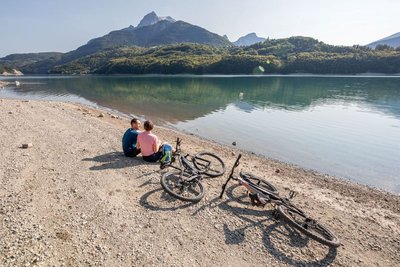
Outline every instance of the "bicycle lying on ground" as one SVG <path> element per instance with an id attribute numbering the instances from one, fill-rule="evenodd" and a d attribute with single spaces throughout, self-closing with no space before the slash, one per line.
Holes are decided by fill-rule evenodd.
<path id="1" fill-rule="evenodd" d="M 336 247 L 340 246 L 340 241 L 333 232 L 323 225 L 307 215 L 305 212 L 293 205 L 290 201 L 297 193 L 291 190 L 288 198 L 280 197 L 277 189 L 270 183 L 260 178 L 248 173 L 242 172 L 240 174 L 240 178 L 234 175 L 235 168 L 239 167 L 239 161 L 242 155 L 239 155 L 226 182 L 222 187 L 222 191 L 220 195 L 220 199 L 223 196 L 226 186 L 231 179 L 238 181 L 239 184 L 245 186 L 249 192 L 248 194 L 252 205 L 260 206 L 264 207 L 268 203 L 275 204 L 276 209 L 274 213 L 276 217 L 280 216 L 291 226 L 307 236 L 325 245 L 332 247 Z"/>
<path id="2" fill-rule="evenodd" d="M 177 169 L 177 171 L 171 171 L 163 174 L 160 181 L 163 188 L 167 193 L 180 200 L 192 202 L 198 202 L 203 198 L 205 191 L 201 182 L 203 175 L 211 177 L 215 177 L 223 175 L 225 172 L 225 165 L 221 158 L 210 152 L 202 152 L 198 153 L 193 156 L 186 154 L 183 155 L 180 147 L 181 143 L 181 139 L 177 138 L 175 151 L 173 152 L 171 161 L 169 163 L 160 165 L 161 169 L 168 167 L 171 167 Z M 178 166 L 176 166 L 175 162 L 178 162 Z"/>

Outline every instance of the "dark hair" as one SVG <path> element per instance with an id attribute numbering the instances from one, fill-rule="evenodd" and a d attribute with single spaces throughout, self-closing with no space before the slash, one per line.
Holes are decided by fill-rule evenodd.
<path id="1" fill-rule="evenodd" d="M 131 121 L 131 124 L 135 123 L 136 124 L 139 120 L 137 118 L 133 118 Z"/>
<path id="2" fill-rule="evenodd" d="M 147 131 L 151 131 L 153 129 L 154 125 L 152 121 L 148 120 L 144 122 L 144 129 Z"/>

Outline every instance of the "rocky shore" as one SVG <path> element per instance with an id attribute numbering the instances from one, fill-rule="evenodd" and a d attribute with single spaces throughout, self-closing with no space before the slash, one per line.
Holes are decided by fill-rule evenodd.
<path id="1" fill-rule="evenodd" d="M 190 154 L 205 150 L 221 155 L 229 171 L 238 153 L 244 153 L 239 169 L 254 173 L 269 180 L 286 196 L 291 188 L 299 193 L 294 202 L 327 225 L 339 236 L 343 245 L 336 249 L 331 249 L 303 236 L 272 216 L 273 207 L 259 208 L 250 206 L 244 197 L 245 191 L 231 183 L 223 199 L 218 197 L 226 176 L 203 180 L 207 196 L 198 204 L 189 204 L 174 199 L 164 193 L 159 182 L 162 172 L 158 165 L 145 163 L 141 158 L 125 158 L 121 152 L 121 137 L 129 124 L 128 120 L 103 111 L 69 103 L 0 99 L 0 228 L 0 266 L 399 266 L 400 259 L 400 196 L 339 179 L 266 158 L 262 158 L 170 129 L 157 127 L 154 132 L 164 141 L 171 143 L 179 136 L 183 141 L 182 148 Z M 24 150 L 22 144 L 33 144 Z"/>

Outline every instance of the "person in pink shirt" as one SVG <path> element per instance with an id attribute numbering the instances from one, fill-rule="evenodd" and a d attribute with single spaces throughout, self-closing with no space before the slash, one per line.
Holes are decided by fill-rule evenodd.
<path id="1" fill-rule="evenodd" d="M 162 150 L 160 147 L 160 143 L 158 137 L 152 133 L 151 134 L 151 130 L 154 128 L 154 124 L 150 120 L 146 120 L 148 121 L 145 121 L 143 126 L 144 126 L 145 131 L 139 134 L 137 140 L 137 146 L 138 150 L 140 148 L 144 160 L 148 162 L 156 162 L 161 158 L 162 154 Z"/>

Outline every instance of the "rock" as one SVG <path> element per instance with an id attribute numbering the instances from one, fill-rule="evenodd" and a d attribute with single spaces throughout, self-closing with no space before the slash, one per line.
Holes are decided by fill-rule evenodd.
<path id="1" fill-rule="evenodd" d="M 104 117 L 104 115 L 105 114 L 101 113 L 97 116 L 100 117 Z"/>
<path id="2" fill-rule="evenodd" d="M 237 144 L 236 141 L 232 142 L 233 147 L 234 146 L 238 145 Z"/>
<path id="3" fill-rule="evenodd" d="M 23 144 L 22 143 L 21 148 L 25 149 L 33 147 L 33 144 L 31 143 L 26 143 L 28 144 Z"/>
<path id="4" fill-rule="evenodd" d="M 9 113 L 8 111 L 8 114 L 12 114 L 14 113 L 10 111 Z"/>
<path id="5" fill-rule="evenodd" d="M 280 173 L 281 172 L 280 169 L 276 169 L 275 172 L 276 173 Z"/>
<path id="6" fill-rule="evenodd" d="M 236 154 L 233 150 L 231 153 L 232 156 L 235 156 Z"/>

